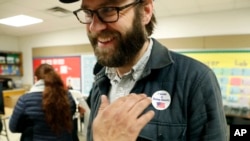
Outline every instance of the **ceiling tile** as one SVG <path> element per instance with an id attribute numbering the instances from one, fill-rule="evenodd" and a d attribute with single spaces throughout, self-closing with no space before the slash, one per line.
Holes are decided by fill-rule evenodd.
<path id="1" fill-rule="evenodd" d="M 45 21 L 42 23 L 20 28 L 6 26 L 0 24 L 0 35 L 5 35 L 22 36 L 34 34 L 39 33 L 55 31 L 59 30 L 75 28 L 79 27 L 83 27 L 83 25 L 79 23 L 76 19 L 73 14 L 69 14 L 69 16 L 63 17 L 54 16 L 53 14 L 46 12 L 47 9 L 58 6 L 66 9 L 72 12 L 77 9 L 80 8 L 81 0 L 77 2 L 72 4 L 68 4 L 60 3 L 59 0 L 0 0 L 0 8 L 1 10 L 0 14 L 0 18 L 3 18 L 20 14 L 25 14 L 34 17 L 40 18 Z M 180 15 L 195 14 L 213 12 L 217 11 L 234 10 L 242 8 L 250 8 L 250 0 L 155 0 L 154 2 L 155 8 L 155 12 L 157 17 L 182 16 Z"/>

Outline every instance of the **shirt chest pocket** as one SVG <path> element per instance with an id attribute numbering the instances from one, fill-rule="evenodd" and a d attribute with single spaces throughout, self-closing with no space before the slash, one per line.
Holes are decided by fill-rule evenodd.
<path id="1" fill-rule="evenodd" d="M 146 140 L 149 141 L 185 141 L 186 131 L 186 124 L 167 124 L 156 122 L 151 122 L 144 127 L 139 136 L 142 138 Z"/>

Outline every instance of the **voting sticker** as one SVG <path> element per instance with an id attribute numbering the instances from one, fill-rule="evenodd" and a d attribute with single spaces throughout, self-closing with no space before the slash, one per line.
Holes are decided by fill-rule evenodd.
<path id="1" fill-rule="evenodd" d="M 161 91 L 157 91 L 153 94 L 152 99 L 152 105 L 153 105 L 155 109 L 160 110 L 164 110 L 168 108 L 171 102 L 171 98 L 169 93 L 168 92 L 164 90 L 159 90 Z"/>

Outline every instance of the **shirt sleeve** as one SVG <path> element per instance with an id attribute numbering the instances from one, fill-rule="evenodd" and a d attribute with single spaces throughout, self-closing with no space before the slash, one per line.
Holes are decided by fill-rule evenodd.
<path id="1" fill-rule="evenodd" d="M 14 108 L 12 115 L 10 117 L 9 123 L 9 127 L 10 131 L 15 132 L 21 132 L 23 127 L 22 122 L 23 117 L 24 119 L 24 108 L 25 110 L 24 96 L 21 96 L 18 100 Z"/>
<path id="2" fill-rule="evenodd" d="M 200 78 L 199 82 L 196 83 L 195 88 L 194 94 L 192 98 L 190 98 L 191 107 L 189 113 L 189 123 L 190 123 L 188 127 L 188 140 L 197 141 L 226 141 L 228 137 L 227 130 L 227 125 L 222 102 L 222 97 L 219 85 L 217 81 L 216 77 L 212 71 L 210 70 L 201 77 Z"/>

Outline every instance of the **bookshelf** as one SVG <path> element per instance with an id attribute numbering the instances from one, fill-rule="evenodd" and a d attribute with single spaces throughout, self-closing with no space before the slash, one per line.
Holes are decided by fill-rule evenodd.
<path id="1" fill-rule="evenodd" d="M 22 58 L 22 53 L 20 52 L 8 52 L 0 51 L 0 76 L 21 76 L 23 75 Z"/>

